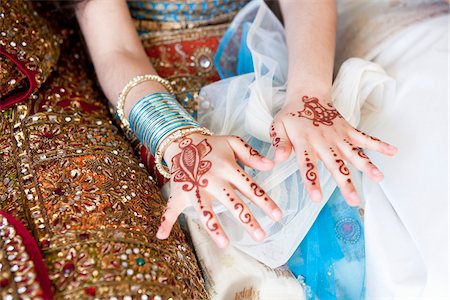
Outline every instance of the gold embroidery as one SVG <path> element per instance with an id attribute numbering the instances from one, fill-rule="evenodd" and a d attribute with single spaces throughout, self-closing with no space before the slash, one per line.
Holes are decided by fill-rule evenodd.
<path id="1" fill-rule="evenodd" d="M 220 39 L 223 34 L 229 26 L 229 23 L 224 23 L 224 24 L 204 26 L 205 27 L 180 30 L 167 31 L 147 32 L 140 35 L 143 44 L 145 48 L 152 46 L 159 45 L 157 46 L 168 44 L 185 41 L 185 42 L 198 40 L 201 39 L 206 39 L 212 37 L 217 37 Z"/>

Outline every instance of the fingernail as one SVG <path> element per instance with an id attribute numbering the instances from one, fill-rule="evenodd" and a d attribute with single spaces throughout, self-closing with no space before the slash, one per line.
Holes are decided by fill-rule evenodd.
<path id="1" fill-rule="evenodd" d="M 313 190 L 311 194 L 311 199 L 316 202 L 320 202 L 322 200 L 322 196 L 321 192 L 317 190 Z"/>
<path id="2" fill-rule="evenodd" d="M 272 213 L 272 217 L 277 221 L 281 219 L 282 217 L 282 211 L 278 208 L 277 208 L 273 210 Z"/>
<path id="3" fill-rule="evenodd" d="M 378 176 L 383 176 L 383 174 L 379 169 L 375 168 L 372 170 L 373 175 Z"/>
<path id="4" fill-rule="evenodd" d="M 397 148 L 396 147 L 392 145 L 388 145 L 388 149 L 392 151 L 397 151 Z"/>
<path id="5" fill-rule="evenodd" d="M 256 229 L 258 230 L 255 230 L 253 234 L 255 238 L 259 241 L 263 240 L 265 238 L 265 234 L 263 230 L 260 229 Z"/>
<path id="6" fill-rule="evenodd" d="M 156 237 L 159 239 L 163 239 L 162 236 L 164 232 L 162 228 L 159 228 L 156 234 Z"/>
<path id="7" fill-rule="evenodd" d="M 272 163 L 272 160 L 269 159 L 265 157 L 262 157 L 261 160 L 265 163 Z"/>
<path id="8" fill-rule="evenodd" d="M 350 192 L 349 199 L 353 201 L 351 202 L 358 203 L 359 203 L 359 198 L 356 192 L 352 192 L 351 194 Z"/>
<path id="9" fill-rule="evenodd" d="M 217 243 L 220 248 L 223 248 L 227 246 L 228 242 L 228 241 L 225 237 L 220 235 L 220 236 L 217 237 Z"/>

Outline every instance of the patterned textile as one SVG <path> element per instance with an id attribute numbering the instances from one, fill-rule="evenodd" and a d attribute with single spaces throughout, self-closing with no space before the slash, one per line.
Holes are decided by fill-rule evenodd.
<path id="1" fill-rule="evenodd" d="M 61 40 L 61 36 L 55 33 L 44 19 L 37 15 L 30 2 L 22 2 L 1 0 L 0 13 L 0 100 L 0 109 L 6 108 L 29 97 L 47 78 L 56 65 L 59 55 L 59 43 Z"/>
<path id="2" fill-rule="evenodd" d="M 54 290 L 55 298 L 80 299 L 98 298 L 183 299 L 205 299 L 206 295 L 195 257 L 178 225 L 168 240 L 160 241 L 155 236 L 164 207 L 164 203 L 155 184 L 141 163 L 135 157 L 131 147 L 112 123 L 106 103 L 87 72 L 88 66 L 80 46 L 75 40 L 75 35 L 67 29 L 59 32 L 65 37 L 56 69 L 35 93 L 19 104 L 0 112 L 0 208 L 20 220 L 32 233 L 42 252 Z M 14 0 L 2 5 L 0 15 L 19 20 L 29 15 L 29 4 L 20 0 Z M 22 290 L 11 291 L 14 299 L 23 299 Z M 38 36 L 38 28 L 28 28 Z M 35 47 L 30 47 L 29 52 L 34 53 Z M 35 53 L 41 51 L 39 43 Z"/>

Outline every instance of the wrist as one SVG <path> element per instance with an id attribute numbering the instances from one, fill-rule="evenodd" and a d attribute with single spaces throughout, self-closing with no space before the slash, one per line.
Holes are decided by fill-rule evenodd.
<path id="1" fill-rule="evenodd" d="M 298 106 L 304 96 L 306 96 L 309 98 L 315 97 L 322 103 L 326 103 L 331 101 L 331 85 L 327 88 L 318 88 L 314 86 L 308 88 L 288 89 L 286 95 L 286 100 L 284 106 L 288 106 L 294 104 Z"/>
<path id="2" fill-rule="evenodd" d="M 332 83 L 330 80 L 324 80 L 319 78 L 315 79 L 311 78 L 304 78 L 303 80 L 299 79 L 293 80 L 288 79 L 286 95 L 287 95 L 287 101 L 291 101 L 293 99 L 299 99 L 306 95 L 310 97 L 316 97 L 320 99 L 320 100 L 328 98 L 331 96 Z"/>

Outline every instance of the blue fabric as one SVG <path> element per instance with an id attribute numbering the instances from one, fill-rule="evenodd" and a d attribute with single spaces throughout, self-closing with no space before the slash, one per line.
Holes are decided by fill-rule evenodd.
<path id="1" fill-rule="evenodd" d="M 288 262 L 289 267 L 296 277 L 306 285 L 306 291 L 307 299 L 364 299 L 365 260 L 363 226 L 357 209 L 347 205 L 339 190 L 336 189 L 324 207 L 310 230 Z"/>
<path id="2" fill-rule="evenodd" d="M 183 0 L 176 2 L 165 0 L 151 2 L 142 0 L 140 1 L 128 1 L 128 5 L 133 18 L 140 20 L 150 20 L 164 22 L 172 22 L 185 21 L 192 22 L 213 20 L 212 19 L 221 15 L 236 11 L 243 7 L 246 3 L 245 1 L 219 3 L 219 1 L 212 2 L 207 0 L 193 3 L 190 3 Z"/>
<path id="3" fill-rule="evenodd" d="M 364 298 L 365 288 L 365 256 L 363 226 L 357 209 L 347 205 L 339 190 L 336 188 L 306 236 L 288 262 L 288 266 L 305 288 L 307 299 L 350 299 L 355 300 Z M 214 61 L 217 69 L 222 79 L 254 71 L 251 53 L 246 44 L 247 34 L 251 25 L 251 20 L 246 20 L 242 27 L 234 28 L 230 27 L 224 35 L 219 45 Z"/>

